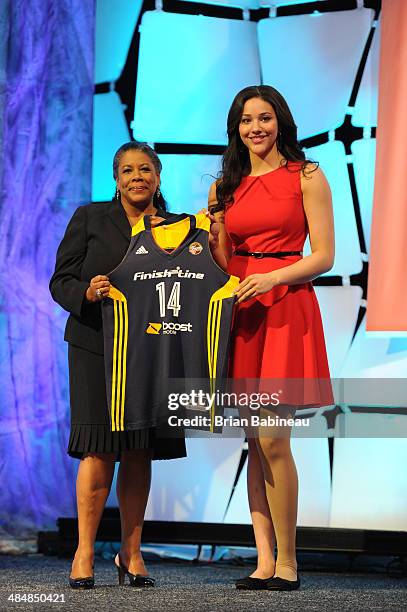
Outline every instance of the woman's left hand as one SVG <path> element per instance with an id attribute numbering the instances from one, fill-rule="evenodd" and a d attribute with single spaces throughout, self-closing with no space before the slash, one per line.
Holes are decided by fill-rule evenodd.
<path id="1" fill-rule="evenodd" d="M 240 303 L 269 291 L 279 284 L 273 272 L 269 273 L 257 274 L 251 274 L 238 285 L 234 291 L 236 295 L 238 303 Z"/>

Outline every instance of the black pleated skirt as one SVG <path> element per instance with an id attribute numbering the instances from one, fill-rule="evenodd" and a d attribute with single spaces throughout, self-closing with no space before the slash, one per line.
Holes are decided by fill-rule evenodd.
<path id="1" fill-rule="evenodd" d="M 67 453 L 74 458 L 82 458 L 84 454 L 92 452 L 97 453 L 116 453 L 119 461 L 121 451 L 127 451 L 145 449 L 153 449 L 153 459 L 170 459 L 186 457 L 185 439 L 181 438 L 170 437 L 170 429 L 164 427 L 118 432 L 111 431 L 107 402 L 104 363 L 103 356 L 69 344 L 68 352 L 71 416 L 71 427 Z"/>

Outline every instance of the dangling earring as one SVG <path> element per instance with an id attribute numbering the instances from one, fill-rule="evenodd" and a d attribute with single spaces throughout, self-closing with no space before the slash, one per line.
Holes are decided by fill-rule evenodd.
<path id="1" fill-rule="evenodd" d="M 158 186 L 157 189 L 155 193 L 157 200 L 160 197 L 161 193 L 160 189 Z"/>
<path id="2" fill-rule="evenodd" d="M 120 192 L 118 188 L 116 190 L 115 199 L 118 200 L 120 199 Z"/>
<path id="3" fill-rule="evenodd" d="M 281 148 L 282 136 L 281 131 L 278 132 L 277 141 L 277 146 L 280 150 Z"/>

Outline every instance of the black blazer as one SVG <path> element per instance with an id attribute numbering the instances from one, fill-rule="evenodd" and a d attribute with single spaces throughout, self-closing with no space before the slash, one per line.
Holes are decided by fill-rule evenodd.
<path id="1" fill-rule="evenodd" d="M 70 313 L 66 326 L 64 339 L 70 343 L 98 354 L 104 354 L 101 303 L 88 303 L 85 296 L 91 278 L 99 274 L 106 275 L 120 263 L 128 248 L 131 237 L 131 228 L 121 203 L 113 202 L 93 203 L 79 207 L 71 218 L 57 252 L 55 270 L 49 285 L 51 294 L 54 300 Z M 157 215 L 166 218 L 172 215 L 159 208 Z"/>

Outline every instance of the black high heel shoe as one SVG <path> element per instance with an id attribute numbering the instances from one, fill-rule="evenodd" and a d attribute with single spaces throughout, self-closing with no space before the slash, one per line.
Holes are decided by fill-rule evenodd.
<path id="1" fill-rule="evenodd" d="M 73 578 L 69 575 L 69 584 L 72 589 L 92 589 L 94 586 L 94 576 L 91 576 L 83 578 Z M 92 570 L 94 569 L 94 565 L 92 565 Z"/>
<path id="2" fill-rule="evenodd" d="M 118 572 L 118 576 L 119 586 L 123 586 L 125 582 L 125 576 L 127 575 L 129 578 L 130 586 L 140 588 L 151 587 L 155 586 L 155 580 L 149 576 L 145 576 L 138 574 L 135 575 L 128 571 L 128 569 L 122 564 L 119 553 L 117 554 L 114 560 L 114 563 L 116 567 Z"/>
<path id="3" fill-rule="evenodd" d="M 91 577 L 79 578 L 73 578 L 69 577 L 69 584 L 71 588 L 76 589 L 92 589 L 94 586 L 94 578 L 92 575 Z"/>

